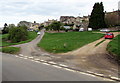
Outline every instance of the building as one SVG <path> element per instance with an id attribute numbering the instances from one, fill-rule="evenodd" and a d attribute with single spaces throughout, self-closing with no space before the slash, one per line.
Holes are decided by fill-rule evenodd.
<path id="1" fill-rule="evenodd" d="M 41 23 L 45 26 L 47 26 L 56 21 L 58 21 L 53 19 L 51 20 L 48 19 L 48 21 L 46 21 L 43 23 Z"/>
<path id="2" fill-rule="evenodd" d="M 78 17 L 68 16 L 61 16 L 60 18 L 60 22 L 67 24 L 73 24 L 73 29 L 79 29 L 80 27 L 87 28 L 89 21 L 89 16 L 90 18 L 89 14 L 88 16 L 79 17 L 78 15 Z"/>
<path id="3" fill-rule="evenodd" d="M 39 23 L 34 23 L 25 21 L 21 21 L 17 24 L 20 26 L 23 26 L 24 25 L 28 27 L 28 29 L 30 29 L 37 30 L 40 25 Z"/>

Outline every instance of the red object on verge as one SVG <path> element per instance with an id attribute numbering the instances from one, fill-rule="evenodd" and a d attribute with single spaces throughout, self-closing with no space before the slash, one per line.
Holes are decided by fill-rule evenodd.
<path id="1" fill-rule="evenodd" d="M 112 33 L 106 33 L 104 37 L 106 39 L 110 39 L 114 38 L 114 34 Z"/>

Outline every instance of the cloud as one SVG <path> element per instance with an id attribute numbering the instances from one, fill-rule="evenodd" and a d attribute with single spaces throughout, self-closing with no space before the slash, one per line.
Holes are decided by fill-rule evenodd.
<path id="1" fill-rule="evenodd" d="M 103 1 L 104 7 L 106 12 L 107 11 L 112 11 L 113 9 L 117 10 L 118 6 L 118 0 L 1 0 L 0 3 L 0 12 L 1 10 L 0 15 L 1 17 L 0 22 L 0 26 L 3 26 L 3 23 L 7 22 L 8 23 L 13 23 L 17 24 L 18 22 L 22 20 L 33 21 L 35 20 L 39 22 L 42 22 L 48 19 L 59 19 L 59 17 L 63 15 L 76 16 L 80 15 L 81 16 L 90 14 L 92 10 L 92 8 L 95 2 L 99 2 Z"/>

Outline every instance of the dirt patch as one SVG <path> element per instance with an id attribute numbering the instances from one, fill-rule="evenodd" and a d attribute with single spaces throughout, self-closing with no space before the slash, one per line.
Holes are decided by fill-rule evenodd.
<path id="1" fill-rule="evenodd" d="M 56 61 L 56 62 L 59 61 L 57 62 L 61 61 L 65 61 L 64 62 L 74 65 L 77 68 L 83 69 L 87 71 L 90 71 L 102 74 L 114 76 L 118 77 L 119 72 L 118 69 L 119 67 L 120 69 L 120 67 L 112 58 L 111 60 L 107 54 L 109 53 L 106 50 L 107 44 L 112 40 L 108 39 L 107 39 L 103 42 L 97 46 L 94 46 L 98 43 L 103 40 L 105 39 L 103 38 L 100 39 L 96 41 L 86 45 L 76 50 L 65 53 L 60 53 L 57 55 L 55 55 L 61 57 L 58 59 L 52 59 Z M 113 32 L 116 37 L 119 33 L 120 34 L 119 32 Z M 104 32 L 101 33 L 105 34 Z"/>

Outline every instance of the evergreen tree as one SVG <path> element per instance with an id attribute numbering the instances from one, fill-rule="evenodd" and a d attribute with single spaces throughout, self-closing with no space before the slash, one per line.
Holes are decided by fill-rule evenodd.
<path id="1" fill-rule="evenodd" d="M 9 32 L 9 28 L 6 22 L 4 25 L 3 31 L 2 29 L 2 34 L 5 34 Z"/>
<path id="2" fill-rule="evenodd" d="M 88 27 L 90 27 L 94 29 L 105 28 L 106 28 L 105 20 L 104 19 L 105 16 L 104 9 L 102 1 L 101 3 L 96 3 L 94 4 L 92 12 L 89 20 L 89 24 Z"/>

